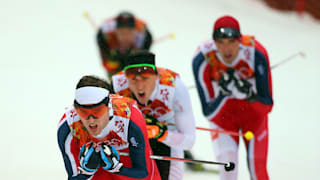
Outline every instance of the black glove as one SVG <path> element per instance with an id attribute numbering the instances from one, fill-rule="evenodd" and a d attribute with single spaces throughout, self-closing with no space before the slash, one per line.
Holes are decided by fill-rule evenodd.
<path id="1" fill-rule="evenodd" d="M 221 93 L 222 91 L 222 95 L 228 96 L 232 94 L 231 88 L 232 84 L 231 84 L 234 79 L 234 74 L 235 70 L 231 68 L 228 68 L 226 72 L 221 74 L 220 77 L 219 81 L 218 79 L 218 83 Z"/>
<path id="2" fill-rule="evenodd" d="M 95 149 L 92 147 L 93 143 L 89 143 L 91 144 L 87 147 L 86 145 L 83 145 L 80 151 L 79 156 L 80 164 L 79 171 L 80 169 L 80 174 L 91 175 L 93 175 L 97 170 L 100 164 L 100 157 L 99 153 L 95 152 Z"/>
<path id="3" fill-rule="evenodd" d="M 149 115 L 147 115 L 145 119 L 146 120 L 148 136 L 149 139 L 154 139 L 160 142 L 164 140 L 166 138 L 167 134 L 167 126 L 164 122 L 160 122 L 155 118 Z"/>
<path id="4" fill-rule="evenodd" d="M 248 81 L 244 79 L 240 78 L 235 78 L 235 91 L 234 89 L 233 94 L 236 98 L 238 96 L 242 96 L 242 99 L 247 99 L 249 101 L 253 101 L 255 100 L 255 96 L 252 89 L 252 84 Z"/>
<path id="5" fill-rule="evenodd" d="M 101 165 L 103 168 L 104 169 L 112 173 L 119 172 L 121 167 L 124 165 L 121 163 L 120 162 L 120 158 L 118 153 L 116 150 L 113 146 L 107 145 L 104 143 L 102 143 L 100 150 L 101 161 Z"/>

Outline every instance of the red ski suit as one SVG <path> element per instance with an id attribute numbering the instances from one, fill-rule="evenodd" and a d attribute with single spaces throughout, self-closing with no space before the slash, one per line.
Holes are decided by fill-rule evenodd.
<path id="1" fill-rule="evenodd" d="M 225 64 L 218 52 L 213 40 L 207 41 L 199 46 L 197 53 L 193 60 L 193 70 L 198 92 L 202 105 L 203 112 L 210 122 L 211 128 L 217 128 L 236 132 L 241 130 L 243 132 L 252 131 L 255 137 L 249 141 L 244 139 L 247 149 L 248 165 L 252 179 L 269 179 L 267 172 L 268 133 L 268 114 L 271 110 L 273 105 L 272 94 L 272 87 L 270 66 L 267 52 L 263 46 L 251 36 L 242 36 L 240 46 L 239 55 L 232 64 Z M 227 68 L 233 68 L 238 76 L 250 82 L 256 97 L 254 102 L 250 102 L 245 99 L 239 99 L 231 95 L 225 96 L 219 92 L 219 86 L 218 81 L 222 72 L 226 72 Z M 217 157 L 229 152 L 237 152 L 239 142 L 239 138 L 236 136 L 225 135 L 213 133 L 212 138 L 215 152 Z"/>

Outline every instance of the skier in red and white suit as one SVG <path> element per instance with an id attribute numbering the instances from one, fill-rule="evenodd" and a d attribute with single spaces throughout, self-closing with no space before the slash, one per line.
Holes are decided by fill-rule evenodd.
<path id="1" fill-rule="evenodd" d="M 247 149 L 247 155 L 248 163 L 251 179 L 265 180 L 269 179 L 267 171 L 268 131 L 268 114 L 271 110 L 273 105 L 271 75 L 269 61 L 267 53 L 263 46 L 251 36 L 241 35 L 238 21 L 234 18 L 230 16 L 223 16 L 216 21 L 214 26 L 213 39 L 200 44 L 193 60 L 193 70 L 198 92 L 202 105 L 202 109 L 204 114 L 210 122 L 211 128 L 215 128 L 232 131 L 253 132 L 254 138 L 249 141 L 243 138 Z M 215 155 L 219 161 L 227 162 L 232 161 L 237 165 L 238 159 L 238 150 L 239 138 L 232 135 L 212 133 L 212 138 Z M 220 179 L 225 179 L 230 180 L 237 179 L 237 167 L 234 171 L 226 172 L 220 168 Z"/>
<path id="2" fill-rule="evenodd" d="M 69 180 L 82 180 L 86 179 L 97 180 L 105 179 L 112 180 L 131 180 L 135 179 L 152 180 L 161 180 L 155 161 L 150 158 L 152 152 L 148 140 L 146 127 L 143 116 L 136 106 L 136 102 L 130 99 L 109 93 L 109 85 L 104 81 L 98 78 L 91 76 L 84 76 L 77 85 L 74 105 L 67 109 L 59 123 L 58 132 L 58 141 Z M 122 156 L 117 152 L 122 152 L 129 153 L 129 156 Z"/>

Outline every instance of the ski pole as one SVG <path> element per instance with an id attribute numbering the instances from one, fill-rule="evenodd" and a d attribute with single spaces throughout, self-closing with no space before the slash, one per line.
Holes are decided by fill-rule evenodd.
<path id="1" fill-rule="evenodd" d="M 274 69 L 279 66 L 285 63 L 294 59 L 299 56 L 304 57 L 302 58 L 306 57 L 305 53 L 300 51 L 300 52 L 294 54 L 284 59 L 278 63 L 271 66 L 271 69 Z"/>
<path id="2" fill-rule="evenodd" d="M 154 40 L 153 39 L 153 43 L 157 44 L 164 41 L 171 39 L 175 39 L 176 36 L 175 33 L 170 33 L 165 35 L 164 35 L 159 38 L 158 38 Z"/>
<path id="3" fill-rule="evenodd" d="M 200 130 L 213 132 L 227 134 L 234 136 L 243 136 L 245 139 L 250 140 L 254 137 L 254 134 L 250 131 L 245 132 L 247 133 L 242 133 L 231 131 L 217 129 L 213 129 L 200 127 L 196 127 L 197 130 Z"/>
<path id="4" fill-rule="evenodd" d="M 232 162 L 227 163 L 211 161 L 199 160 L 188 159 L 180 158 L 171 157 L 155 155 L 150 155 L 151 160 L 152 159 L 159 160 L 172 161 L 170 160 L 176 161 L 180 161 L 194 163 L 214 164 L 217 165 L 223 165 L 226 171 L 230 171 L 234 169 L 235 168 L 235 164 Z M 129 153 L 121 152 L 119 152 L 120 155 L 125 156 L 129 156 Z"/>
<path id="5" fill-rule="evenodd" d="M 219 133 L 228 134 L 234 136 L 243 136 L 245 139 L 250 140 L 254 137 L 254 135 L 252 131 L 248 131 L 244 133 L 242 133 L 231 131 L 224 130 L 218 129 L 206 128 L 200 127 L 196 127 L 197 130 L 207 131 L 212 132 Z M 177 124 L 173 123 L 165 123 L 165 125 L 171 126 L 175 126 Z"/>
<path id="6" fill-rule="evenodd" d="M 175 39 L 176 36 L 175 33 L 169 33 L 167 34 L 166 34 L 154 40 L 153 41 L 154 44 L 157 44 L 164 41 L 171 39 Z M 98 26 L 97 25 L 93 19 L 90 15 L 89 12 L 87 12 L 87 11 L 83 13 L 84 18 L 86 18 L 94 29 L 97 30 L 98 30 Z"/>
<path id="7" fill-rule="evenodd" d="M 95 22 L 91 16 L 90 17 L 89 11 L 88 13 L 87 11 L 83 13 L 84 18 L 86 18 L 94 29 L 97 30 L 98 28 L 97 24 Z"/>

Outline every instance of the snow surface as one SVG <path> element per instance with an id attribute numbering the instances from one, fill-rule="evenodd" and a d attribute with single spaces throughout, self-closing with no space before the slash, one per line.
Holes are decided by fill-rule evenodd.
<path id="1" fill-rule="evenodd" d="M 318 163 L 320 159 L 320 135 L 319 131 L 320 119 L 318 115 L 320 108 L 320 61 L 319 56 L 320 24 L 308 15 L 301 19 L 293 13 L 286 13 L 275 11 L 263 5 L 263 1 L 251 0 L 163 0 L 159 1 L 141 0 L 130 1 L 116 0 L 103 1 L 65 0 L 44 1 L 40 0 L 21 1 L 17 0 L 1 0 L 0 24 L 0 68 L 1 86 L 0 95 L 2 116 L 1 121 L 1 150 L 0 173 L 1 179 L 67 179 L 61 155 L 58 148 L 56 134 L 57 124 L 64 111 L 64 108 L 73 102 L 75 85 L 82 75 L 91 74 L 106 76 L 101 66 L 95 42 L 95 31 L 82 15 L 86 11 L 90 12 L 97 23 L 101 23 L 105 18 L 116 15 L 120 10 L 129 10 L 146 21 L 155 38 L 174 32 L 178 38 L 153 45 L 152 49 L 157 55 L 157 64 L 179 72 L 187 85 L 194 85 L 191 67 L 191 59 L 198 44 L 211 37 L 212 26 L 215 19 L 223 14 L 231 14 L 239 19 L 243 34 L 252 34 L 265 45 L 269 53 L 272 65 L 291 55 L 301 51 L 307 53 L 307 58 L 303 59 L 299 57 L 292 61 L 273 70 L 274 101 L 275 105 L 270 116 L 270 142 L 268 168 L 271 179 L 316 179 L 320 170 Z M 214 160 L 209 134 L 205 132 L 197 131 L 197 139 L 193 151 L 197 159 Z M 198 96 L 195 90 L 190 90 L 197 126 L 208 127 L 207 122 L 202 114 Z M 245 149 L 242 142 L 239 153 L 239 179 L 250 179 L 247 169 Z M 214 180 L 218 179 L 218 175 L 210 174 L 186 172 L 184 179 L 190 180 L 197 178 Z M 206 166 L 211 169 L 217 166 Z"/>

